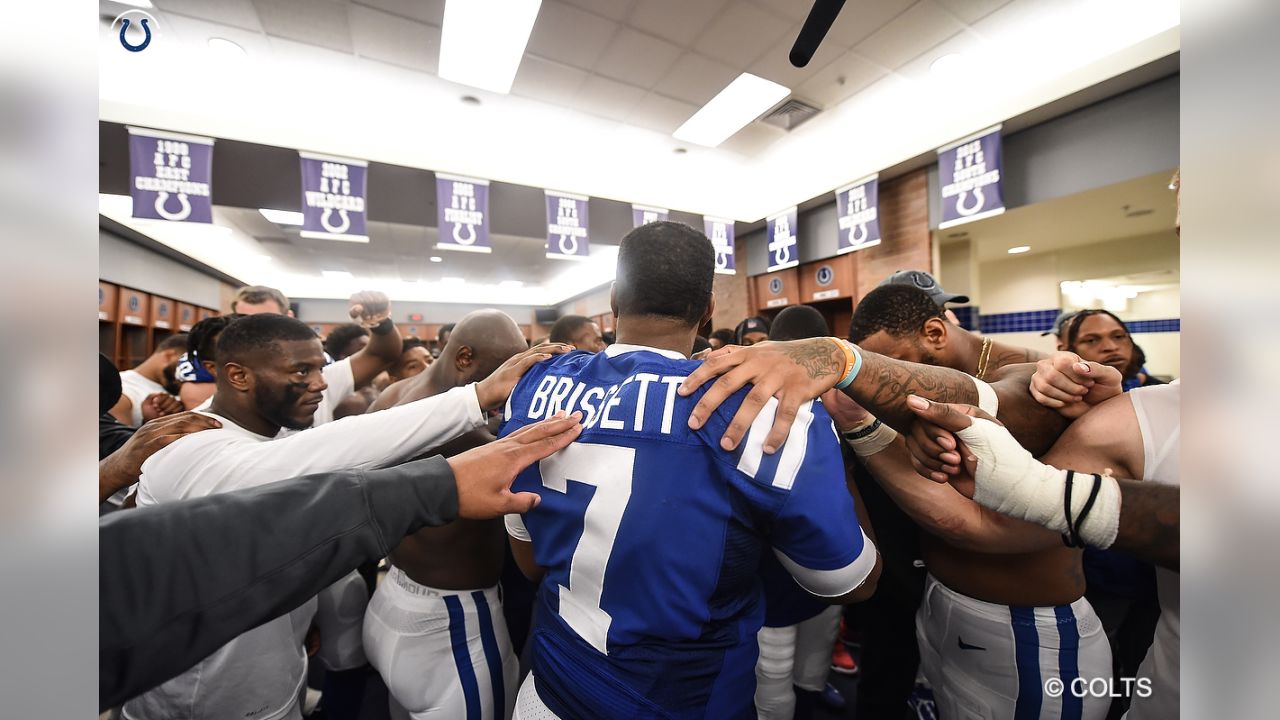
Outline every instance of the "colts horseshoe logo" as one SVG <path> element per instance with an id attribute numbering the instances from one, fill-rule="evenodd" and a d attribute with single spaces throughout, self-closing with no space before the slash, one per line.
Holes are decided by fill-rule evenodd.
<path id="1" fill-rule="evenodd" d="M 158 24 L 155 18 L 144 11 L 133 9 L 122 13 L 113 20 L 111 27 L 115 27 L 117 22 L 121 24 L 118 33 L 119 42 L 125 50 L 136 53 L 144 50 L 149 46 L 153 38 L 152 24 Z M 135 16 L 140 16 L 139 23 L 145 36 L 141 43 L 134 44 L 129 41 L 126 36 L 128 30 L 134 21 Z"/>
<path id="2" fill-rule="evenodd" d="M 455 242 L 460 245 L 469 246 L 475 243 L 476 239 L 476 232 L 473 225 L 462 223 L 454 224 L 452 235 Z"/>
<path id="3" fill-rule="evenodd" d="M 325 208 L 321 215 L 320 221 L 325 230 L 334 234 L 344 234 L 350 227 L 351 222 L 346 208 L 337 210 L 341 223 L 335 224 L 331 221 L 333 208 Z"/>
<path id="4" fill-rule="evenodd" d="M 180 208 L 177 212 L 170 212 L 165 208 L 169 195 L 168 191 L 158 191 L 155 203 L 155 210 L 163 219 L 171 221 L 181 221 L 187 219 L 191 213 L 192 209 L 188 196 L 184 193 L 177 193 L 176 197 L 178 200 Z"/>
<path id="5" fill-rule="evenodd" d="M 728 254 L 723 251 L 717 250 L 715 258 L 715 267 L 718 269 L 726 269 L 728 265 Z"/>
<path id="6" fill-rule="evenodd" d="M 860 223 L 850 228 L 849 241 L 850 245 L 857 245 L 866 240 L 867 236 L 867 228 L 866 223 Z"/>
<path id="7" fill-rule="evenodd" d="M 965 191 L 961 192 L 957 198 L 956 205 L 956 211 L 962 216 L 970 216 L 975 214 L 982 208 L 985 201 L 984 195 L 981 187 L 976 187 L 972 190 L 974 201 L 973 205 L 965 207 L 965 199 L 969 192 Z"/>
<path id="8" fill-rule="evenodd" d="M 578 242 L 575 236 L 569 235 L 560 235 L 560 239 L 558 243 L 561 253 L 567 255 L 576 255 L 578 251 Z"/>

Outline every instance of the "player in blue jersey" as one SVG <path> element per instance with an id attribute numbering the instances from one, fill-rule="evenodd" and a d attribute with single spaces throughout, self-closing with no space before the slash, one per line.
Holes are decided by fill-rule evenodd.
<path id="1" fill-rule="evenodd" d="M 718 445 L 738 405 L 730 400 L 699 431 L 688 428 L 688 417 L 699 396 L 680 397 L 675 390 L 698 363 L 687 359 L 698 327 L 712 315 L 714 250 L 705 235 L 681 223 L 657 222 L 635 229 L 622 240 L 612 301 L 617 320 L 617 343 L 598 354 L 572 353 L 532 368 L 509 398 L 502 435 L 560 411 L 584 413 L 585 428 L 577 442 L 519 475 L 514 488 L 539 493 L 542 502 L 532 512 L 506 519 L 515 557 L 527 575 L 540 582 L 532 649 L 532 671 L 518 697 L 515 718 L 753 718 L 754 669 L 763 611 L 760 559 L 770 552 L 803 588 L 836 604 L 869 598 L 879 573 L 879 555 L 860 527 L 845 481 L 838 437 L 822 403 L 804 403 L 785 445 L 776 454 L 763 453 L 763 440 L 772 422 L 769 406 L 746 441 L 730 452 Z"/>

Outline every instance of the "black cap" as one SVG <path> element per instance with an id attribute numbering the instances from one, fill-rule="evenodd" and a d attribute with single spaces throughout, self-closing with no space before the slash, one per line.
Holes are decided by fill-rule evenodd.
<path id="1" fill-rule="evenodd" d="M 769 334 L 769 323 L 761 317 L 756 316 L 745 319 L 739 324 L 735 330 L 735 339 L 738 344 L 741 344 L 746 334 L 756 332 Z"/>
<path id="2" fill-rule="evenodd" d="M 927 292 L 939 307 L 943 307 L 947 302 L 970 303 L 970 298 L 964 295 L 947 293 L 937 282 L 935 278 L 927 272 L 916 270 L 901 270 L 894 273 L 881 282 L 880 286 L 893 284 L 912 285 Z"/>
<path id="3" fill-rule="evenodd" d="M 1061 336 L 1064 326 L 1069 320 L 1077 315 L 1079 311 L 1062 311 L 1055 319 L 1050 329 L 1045 331 L 1040 334 L 1042 336 L 1052 335 Z"/>

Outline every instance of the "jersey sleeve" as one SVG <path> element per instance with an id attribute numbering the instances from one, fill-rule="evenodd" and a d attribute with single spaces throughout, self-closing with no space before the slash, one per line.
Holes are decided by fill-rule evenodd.
<path id="1" fill-rule="evenodd" d="M 768 485 L 770 492 L 759 496 L 768 499 L 773 516 L 769 533 L 774 552 L 780 562 L 803 588 L 814 595 L 832 597 L 843 595 L 859 587 L 875 567 L 876 548 L 862 531 L 845 478 L 843 459 L 831 419 L 820 403 L 810 402 L 801 406 L 786 441 L 776 453 L 769 455 L 763 452 L 763 441 L 772 425 L 777 400 L 770 400 L 749 430 L 739 457 L 738 470 L 752 478 L 756 486 Z"/>

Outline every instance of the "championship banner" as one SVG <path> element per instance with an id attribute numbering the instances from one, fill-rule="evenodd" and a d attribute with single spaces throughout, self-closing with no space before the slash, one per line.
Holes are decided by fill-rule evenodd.
<path id="1" fill-rule="evenodd" d="M 489 236 L 488 213 L 489 184 L 487 180 L 447 175 L 436 173 L 439 238 L 436 247 L 440 249 L 484 253 L 491 253 Z"/>
<path id="2" fill-rule="evenodd" d="M 366 218 L 366 193 L 367 163 L 363 161 L 300 152 L 303 204 L 303 225 L 300 235 L 305 238 L 360 242 L 368 242 Z"/>
<path id="3" fill-rule="evenodd" d="M 715 273 L 732 275 L 736 274 L 734 253 L 735 247 L 735 235 L 734 224 L 732 220 L 709 217 L 704 217 L 704 225 L 705 233 L 712 242 L 715 250 Z"/>
<path id="4" fill-rule="evenodd" d="M 1001 126 L 996 126 L 937 150 L 942 204 L 942 216 L 939 227 L 944 228 L 999 214 L 1004 212 L 1001 179 Z"/>
<path id="5" fill-rule="evenodd" d="M 632 204 L 633 222 L 633 227 L 639 227 L 645 224 L 658 221 L 667 221 L 669 217 L 669 211 L 665 209 Z"/>
<path id="6" fill-rule="evenodd" d="M 211 179 L 213 139 L 128 126 L 131 179 L 132 217 L 182 222 L 212 223 Z"/>
<path id="7" fill-rule="evenodd" d="M 553 259 L 584 259 L 588 257 L 588 197 L 545 191 L 547 204 L 547 234 L 546 257 Z"/>
<path id="8" fill-rule="evenodd" d="M 797 207 L 794 206 L 782 212 L 767 218 L 768 232 L 769 272 L 796 266 L 799 262 L 796 231 L 797 225 Z"/>
<path id="9" fill-rule="evenodd" d="M 872 247 L 881 243 L 880 229 L 878 219 L 878 175 L 873 175 L 836 191 L 836 208 L 838 217 L 839 246 L 836 253 L 840 254 Z"/>

